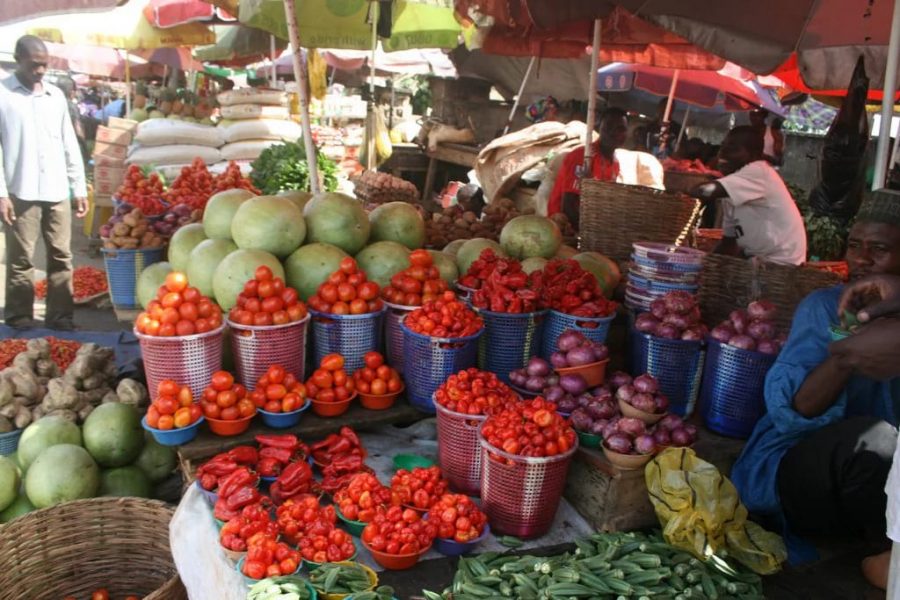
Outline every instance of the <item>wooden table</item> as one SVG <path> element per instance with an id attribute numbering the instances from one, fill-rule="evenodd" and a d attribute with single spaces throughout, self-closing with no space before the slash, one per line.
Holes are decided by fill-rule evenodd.
<path id="1" fill-rule="evenodd" d="M 470 169 L 474 167 L 480 150 L 478 147 L 463 144 L 449 143 L 444 144 L 439 144 L 434 151 L 426 150 L 426 154 L 429 158 L 429 162 L 422 197 L 423 201 L 427 201 L 430 197 L 434 183 L 438 162 L 444 162 L 468 168 Z"/>

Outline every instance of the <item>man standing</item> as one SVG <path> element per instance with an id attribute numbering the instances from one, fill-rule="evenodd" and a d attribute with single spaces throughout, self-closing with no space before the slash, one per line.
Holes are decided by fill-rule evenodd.
<path id="1" fill-rule="evenodd" d="M 77 206 L 76 217 L 81 218 L 87 213 L 86 186 L 83 162 L 65 96 L 58 88 L 42 81 L 47 67 L 48 55 L 44 43 L 35 36 L 24 36 L 16 42 L 15 57 L 18 67 L 14 74 L 0 82 L 0 214 L 5 224 L 7 259 L 5 320 L 12 327 L 33 326 L 33 258 L 38 236 L 42 236 L 47 248 L 48 285 L 46 323 L 48 327 L 65 330 L 74 328 L 72 289 L 71 214 L 70 198 L 74 195 Z"/>
<path id="2" fill-rule="evenodd" d="M 754 128 L 763 139 L 763 158 L 771 164 L 777 167 L 783 165 L 784 136 L 781 129 L 784 119 L 780 118 L 774 119 L 772 125 L 767 125 L 767 119 L 770 113 L 765 109 L 760 108 L 749 113 L 750 126 Z"/>

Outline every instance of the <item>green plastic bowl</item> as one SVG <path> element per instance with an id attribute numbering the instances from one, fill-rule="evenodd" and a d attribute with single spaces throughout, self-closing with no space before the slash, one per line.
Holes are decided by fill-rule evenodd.
<path id="1" fill-rule="evenodd" d="M 415 467 L 427 468 L 435 464 L 435 461 L 424 456 L 412 454 L 400 454 L 394 456 L 393 463 L 396 469 L 404 469 L 410 471 Z"/>
<path id="2" fill-rule="evenodd" d="M 576 430 L 577 435 L 579 440 L 579 444 L 584 447 L 591 448 L 598 448 L 602 440 L 602 436 L 585 432 L 578 431 Z"/>
<path id="3" fill-rule="evenodd" d="M 345 517 L 339 509 L 336 509 L 336 513 L 338 517 L 344 524 L 347 531 L 353 536 L 358 537 L 361 535 L 367 524 L 366 522 L 350 520 Z"/>
<path id="4" fill-rule="evenodd" d="M 835 325 L 831 325 L 829 329 L 832 341 L 840 341 L 852 335 L 852 332 L 843 329 Z"/>

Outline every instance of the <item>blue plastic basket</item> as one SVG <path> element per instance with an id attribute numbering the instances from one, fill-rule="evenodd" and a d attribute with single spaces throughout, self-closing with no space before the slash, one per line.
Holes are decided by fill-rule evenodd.
<path id="1" fill-rule="evenodd" d="M 692 294 L 696 294 L 700 284 L 694 283 L 680 283 L 668 282 L 639 276 L 633 273 L 629 273 L 628 278 L 629 282 L 637 289 L 646 293 L 663 294 L 673 291 L 685 291 Z"/>
<path id="2" fill-rule="evenodd" d="M 114 305 L 119 308 L 139 308 L 139 304 L 136 294 L 136 287 L 139 276 L 146 267 L 163 260 L 164 252 L 162 248 L 132 249 L 107 249 L 102 250 L 111 298 Z"/>
<path id="3" fill-rule="evenodd" d="M 458 282 L 454 285 L 458 298 L 469 306 L 472 307 L 472 296 L 476 290 L 473 288 L 469 288 L 460 284 Z"/>
<path id="4" fill-rule="evenodd" d="M 400 326 L 400 321 L 408 314 L 418 307 L 399 305 L 385 302 L 387 309 L 385 316 L 385 337 L 386 359 L 387 363 L 397 370 L 402 375 L 404 371 L 403 335 Z"/>
<path id="5" fill-rule="evenodd" d="M 413 332 L 401 321 L 400 325 L 404 338 L 404 351 L 406 355 L 406 366 L 405 379 L 408 399 L 413 406 L 422 411 L 434 414 L 436 411 L 432 397 L 437 388 L 452 374 L 476 366 L 478 351 L 478 340 L 484 332 L 484 328 L 472 336 L 457 338 L 436 338 Z"/>
<path id="6" fill-rule="evenodd" d="M 700 399 L 701 412 L 708 428 L 723 435 L 739 438 L 749 438 L 756 423 L 765 412 L 764 395 L 764 383 L 767 372 L 775 362 L 776 356 L 738 348 L 709 338 Z"/>
<path id="7" fill-rule="evenodd" d="M 557 350 L 557 342 L 562 333 L 570 329 L 580 333 L 590 340 L 601 343 L 605 342 L 612 322 L 615 318 L 615 313 L 605 317 L 592 318 L 578 317 L 551 310 L 546 319 L 544 327 L 541 355 L 545 360 L 549 360 L 551 355 Z"/>
<path id="8" fill-rule="evenodd" d="M 699 392 L 703 370 L 704 354 L 702 341 L 670 340 L 639 332 L 632 328 L 630 338 L 630 370 L 633 375 L 648 373 L 657 379 L 661 390 L 670 399 L 670 412 L 686 417 L 692 414 Z"/>
<path id="9" fill-rule="evenodd" d="M 17 429 L 10 432 L 0 434 L 0 455 L 11 455 L 17 451 L 19 440 L 23 430 L 21 429 Z"/>
<path id="10" fill-rule="evenodd" d="M 383 328 L 383 320 L 386 308 L 378 312 L 355 315 L 337 315 L 310 310 L 312 317 L 312 332 L 315 364 L 317 368 L 323 357 L 332 353 L 340 353 L 345 359 L 344 369 L 349 375 L 364 366 L 363 355 L 370 351 L 381 351 Z"/>
<path id="11" fill-rule="evenodd" d="M 312 402 L 307 399 L 304 405 L 299 409 L 289 412 L 283 412 L 279 413 L 271 412 L 260 409 L 258 411 L 262 417 L 262 421 L 266 426 L 277 429 L 282 429 L 295 426 L 301 419 L 302 413 L 311 407 Z"/>
<path id="12" fill-rule="evenodd" d="M 479 342 L 478 353 L 478 364 L 480 369 L 495 373 L 505 383 L 510 383 L 509 373 L 526 365 L 529 359 L 540 352 L 547 312 L 547 310 L 517 314 L 493 312 L 479 309 L 475 309 L 484 322 L 484 335 Z"/>

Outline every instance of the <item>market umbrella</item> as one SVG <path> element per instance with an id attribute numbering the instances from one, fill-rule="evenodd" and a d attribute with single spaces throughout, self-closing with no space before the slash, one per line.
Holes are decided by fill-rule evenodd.
<path id="1" fill-rule="evenodd" d="M 245 65 L 259 61 L 269 56 L 271 49 L 272 34 L 260 29 L 243 25 L 234 25 L 230 26 L 215 26 L 214 30 L 217 38 L 215 44 L 196 48 L 193 55 L 200 61 L 221 64 L 241 64 Z M 284 40 L 275 38 L 276 51 L 282 51 L 287 45 Z"/>
<path id="2" fill-rule="evenodd" d="M 447 55 L 443 51 L 436 49 L 420 49 L 391 52 L 385 52 L 380 45 L 376 51 L 374 65 L 377 72 L 391 74 L 418 75 L 431 74 L 441 77 L 457 77 L 457 71 Z M 332 68 L 341 71 L 357 71 L 372 67 L 371 51 L 355 50 L 323 49 L 319 51 L 324 61 Z M 278 74 L 285 75 L 293 75 L 291 54 L 287 53 L 278 58 L 274 63 Z M 263 77 L 268 67 L 258 67 L 257 77 Z"/>
<path id="3" fill-rule="evenodd" d="M 164 29 L 183 25 L 194 22 L 211 23 L 225 23 L 237 21 L 235 16 L 225 10 L 214 6 L 201 0 L 150 0 L 144 8 L 144 15 L 155 27 Z"/>
<path id="4" fill-rule="evenodd" d="M 82 13 L 92 11 L 106 11 L 128 0 L 3 0 L 0 4 L 0 25 L 30 19 L 37 17 L 65 13 Z"/>

